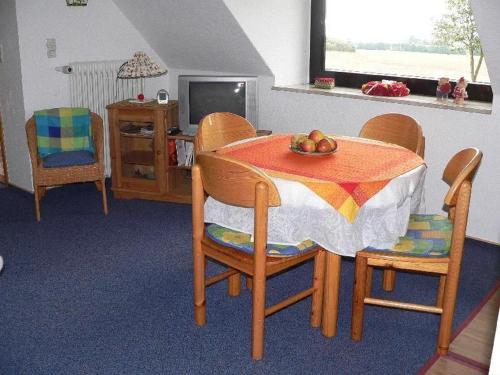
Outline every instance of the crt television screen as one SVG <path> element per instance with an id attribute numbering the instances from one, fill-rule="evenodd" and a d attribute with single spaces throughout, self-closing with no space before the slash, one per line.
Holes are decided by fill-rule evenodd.
<path id="1" fill-rule="evenodd" d="M 189 112 L 190 124 L 198 124 L 202 118 L 208 114 L 215 112 L 230 112 L 245 117 L 246 113 L 246 91 L 245 82 L 189 82 Z"/>

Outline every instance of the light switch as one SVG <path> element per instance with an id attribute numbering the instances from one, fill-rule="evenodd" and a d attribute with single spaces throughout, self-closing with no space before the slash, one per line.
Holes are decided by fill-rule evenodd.
<path id="1" fill-rule="evenodd" d="M 47 56 L 49 58 L 55 58 L 56 56 L 56 39 L 54 38 L 48 38 L 47 40 L 46 38 Z"/>

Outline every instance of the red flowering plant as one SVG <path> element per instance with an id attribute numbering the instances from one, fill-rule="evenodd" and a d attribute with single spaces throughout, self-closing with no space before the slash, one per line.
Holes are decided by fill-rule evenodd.
<path id="1" fill-rule="evenodd" d="M 314 88 L 330 89 L 334 87 L 335 85 L 335 78 L 331 77 L 316 77 L 314 83 Z"/>
<path id="2" fill-rule="evenodd" d="M 405 96 L 409 95 L 410 91 L 403 82 L 384 80 L 382 81 L 370 81 L 362 85 L 361 89 L 364 94 L 370 95 L 381 96 L 398 97 Z"/>

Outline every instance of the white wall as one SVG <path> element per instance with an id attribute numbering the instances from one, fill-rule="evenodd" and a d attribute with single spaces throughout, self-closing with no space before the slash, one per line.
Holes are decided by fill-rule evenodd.
<path id="1" fill-rule="evenodd" d="M 308 82 L 309 46 L 310 0 L 269 0 L 249 2 L 245 0 L 223 0 L 267 64 L 271 70 L 277 85 L 284 84 L 299 84 Z"/>
<path id="2" fill-rule="evenodd" d="M 55 71 L 55 67 L 76 61 L 114 60 L 131 58 L 135 51 L 142 50 L 149 54 L 154 60 L 163 65 L 164 63 L 154 52 L 138 31 L 121 12 L 111 0 L 89 1 L 87 7 L 66 7 L 65 1 L 43 0 L 17 0 L 16 4 L 19 35 L 22 76 L 22 91 L 24 95 L 24 109 L 26 114 L 24 119 L 17 119 L 16 123 L 8 124 L 11 137 L 7 139 L 9 152 L 8 159 L 11 165 L 11 183 L 31 191 L 31 173 L 24 132 L 24 121 L 32 115 L 35 110 L 69 105 L 69 77 Z M 153 79 L 148 79 L 146 85 L 146 95 L 151 96 L 162 86 L 168 88 L 168 77 L 165 76 Z M 57 38 L 57 57 L 48 59 L 46 52 L 46 38 Z"/>
<path id="3" fill-rule="evenodd" d="M 426 185 L 426 199 L 428 212 L 441 212 L 446 185 L 440 180 L 445 164 L 453 154 L 464 147 L 475 146 L 484 151 L 484 158 L 474 183 L 468 235 L 500 243 L 500 198 L 497 190 L 500 185 L 500 154 L 498 145 L 500 140 L 500 116 L 499 99 L 494 103 L 493 114 L 486 115 L 352 99 L 272 91 L 268 88 L 261 90 L 261 128 L 268 128 L 278 132 L 295 132 L 316 128 L 348 135 L 357 135 L 363 123 L 370 118 L 381 113 L 398 112 L 415 117 L 421 123 L 426 140 L 426 159 L 428 170 Z M 264 0 L 248 2 L 241 0 L 224 0 L 275 75 L 282 82 L 295 83 L 297 78 L 308 74 L 308 59 L 297 57 L 297 48 L 303 48 L 300 53 L 309 56 L 308 44 L 303 38 L 309 37 L 309 0 Z M 485 0 L 472 0 L 494 92 L 500 91 L 500 3 Z M 271 14 L 274 25 L 283 26 L 270 28 Z M 279 60 L 280 56 L 293 57 L 289 60 Z M 255 9 L 265 9 L 265 16 Z M 302 14 L 302 23 L 295 18 Z M 301 65 L 287 67 L 287 63 Z M 289 43 L 283 42 L 288 37 Z"/>
<path id="4" fill-rule="evenodd" d="M 15 0 L 4 0 L 0 2 L 0 43 L 3 49 L 3 61 L 0 65 L 0 111 L 2 115 L 4 131 L 9 177 L 11 181 L 21 181 L 24 175 L 23 171 L 18 168 L 15 161 L 19 156 L 18 146 L 25 147 L 26 139 L 23 129 L 18 130 L 17 127 L 21 127 L 25 120 L 23 95 L 21 85 L 21 68 L 19 48 L 18 31 L 16 19 L 16 13 Z"/>
<path id="5" fill-rule="evenodd" d="M 119 8 L 142 33 L 151 45 L 170 67 L 185 70 L 232 72 L 249 75 L 272 74 L 266 64 L 222 0 L 201 1 L 197 0 L 140 0 L 113 0 Z"/>

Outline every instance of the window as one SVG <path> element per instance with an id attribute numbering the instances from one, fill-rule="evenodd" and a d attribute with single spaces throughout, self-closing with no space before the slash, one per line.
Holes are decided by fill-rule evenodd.
<path id="1" fill-rule="evenodd" d="M 470 83 L 467 88 L 469 99 L 490 102 L 493 96 L 489 80 L 487 69 L 468 0 L 421 0 L 417 1 L 393 0 L 367 1 L 363 0 L 312 0 L 311 5 L 311 25 L 310 78 L 311 84 L 317 76 L 335 77 L 336 86 L 358 88 L 368 81 L 385 79 L 401 81 L 407 84 L 413 94 L 435 96 L 437 81 L 440 77 L 447 76 L 453 83 L 463 75 Z"/>

